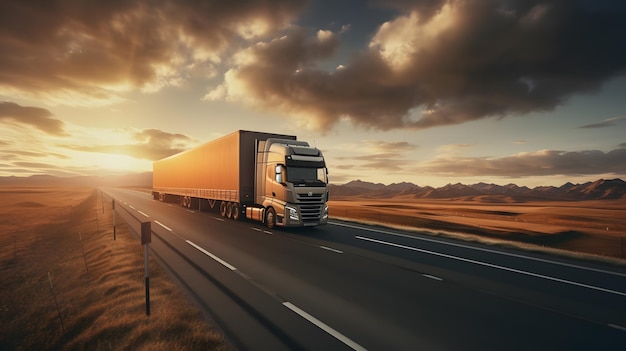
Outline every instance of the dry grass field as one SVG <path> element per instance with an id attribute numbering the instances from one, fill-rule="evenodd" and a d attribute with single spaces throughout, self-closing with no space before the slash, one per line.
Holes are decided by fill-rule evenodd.
<path id="1" fill-rule="evenodd" d="M 451 235 L 468 239 L 503 243 L 515 243 L 530 249 L 549 248 L 614 258 L 626 258 L 626 199 L 568 202 L 543 201 L 521 202 L 505 197 L 484 197 L 431 200 L 398 197 L 389 199 L 373 199 L 350 197 L 332 199 L 329 204 L 331 217 L 398 226 L 406 228 L 423 229 L 433 234 L 442 235 Z"/>
<path id="2" fill-rule="evenodd" d="M 98 192 L 90 188 L 39 187 L 22 188 L 0 187 L 0 272 L 2 279 L 0 296 L 0 350 L 231 350 L 221 334 L 215 331 L 202 317 L 198 309 L 191 305 L 155 262 L 151 260 L 151 316 L 145 315 L 144 252 L 139 241 L 118 217 L 117 226 L 117 240 L 113 241 L 111 202 L 104 203 Z"/>

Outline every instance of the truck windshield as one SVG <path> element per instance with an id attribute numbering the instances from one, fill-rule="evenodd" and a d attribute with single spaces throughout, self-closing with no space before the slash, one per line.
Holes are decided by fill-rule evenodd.
<path id="1" fill-rule="evenodd" d="M 327 182 L 326 172 L 325 168 L 315 168 L 293 167 L 287 167 L 286 173 L 287 181 L 292 182 L 303 182 L 308 184 L 313 183 L 322 184 L 326 184 Z"/>

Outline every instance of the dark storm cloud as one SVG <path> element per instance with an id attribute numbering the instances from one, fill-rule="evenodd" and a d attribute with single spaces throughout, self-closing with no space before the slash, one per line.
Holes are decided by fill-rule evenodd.
<path id="1" fill-rule="evenodd" d="M 514 177 L 537 176 L 570 175 L 587 175 L 607 173 L 624 174 L 626 170 L 626 149 L 621 148 L 606 152 L 594 150 L 570 152 L 551 150 L 546 150 L 533 153 L 526 153 L 500 158 L 472 158 L 468 157 L 440 158 L 430 161 L 419 167 L 419 172 L 429 172 L 435 174 L 452 174 L 456 176 L 495 176 Z"/>
<path id="2" fill-rule="evenodd" d="M 477 119 L 552 110 L 564 102 L 573 94 L 591 92 L 600 88 L 606 80 L 626 73 L 626 20 L 625 6 L 620 2 L 612 2 L 605 6 L 595 6 L 593 2 L 561 0 L 461 1 L 393 1 L 394 7 L 405 12 L 381 26 L 373 37 L 368 48 L 334 71 L 328 72 L 315 67 L 312 58 L 324 51 L 309 51 L 309 55 L 300 55 L 304 39 L 299 32 L 285 38 L 280 46 L 271 41 L 250 49 L 250 59 L 239 64 L 226 79 L 230 95 L 263 107 L 297 115 L 322 129 L 328 129 L 345 117 L 357 125 L 384 130 L 399 128 L 419 129 L 443 125 L 458 124 Z"/>
<path id="3" fill-rule="evenodd" d="M 64 123 L 61 121 L 52 117 L 52 113 L 46 109 L 35 107 L 22 106 L 11 102 L 0 102 L 0 121 L 7 121 L 7 120 L 34 127 L 48 134 L 64 136 L 67 135 L 64 129 Z"/>
<path id="4" fill-rule="evenodd" d="M 137 144 L 111 145 L 81 146 L 77 145 L 65 145 L 62 147 L 78 151 L 113 154 L 126 155 L 140 159 L 155 160 L 161 159 L 183 151 L 188 148 L 188 144 L 192 139 L 186 135 L 169 133 L 156 129 L 147 129 L 140 132 L 135 133 L 133 137 L 137 140 Z"/>
<path id="5" fill-rule="evenodd" d="M 288 24 L 303 6 L 303 1 L 279 0 L 220 1 L 166 0 L 128 0 L 74 1 L 60 0 L 38 1 L 7 0 L 0 2 L 0 90 L 8 94 L 19 92 L 57 100 L 70 104 L 108 103 L 121 100 L 118 91 L 132 88 L 155 89 L 185 77 L 184 67 L 218 59 L 220 52 L 239 39 L 268 34 Z"/>

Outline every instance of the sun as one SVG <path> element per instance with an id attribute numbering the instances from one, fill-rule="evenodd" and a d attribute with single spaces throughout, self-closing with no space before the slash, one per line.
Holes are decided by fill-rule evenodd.
<path id="1" fill-rule="evenodd" d="M 92 161 L 95 166 L 105 172 L 120 173 L 128 173 L 143 172 L 151 170 L 152 162 L 145 160 L 141 160 L 127 155 L 103 153 L 94 154 Z"/>

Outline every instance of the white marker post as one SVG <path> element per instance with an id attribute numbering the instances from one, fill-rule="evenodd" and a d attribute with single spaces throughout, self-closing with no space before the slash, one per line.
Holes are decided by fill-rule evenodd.
<path id="1" fill-rule="evenodd" d="M 143 246 L 144 244 L 145 250 L 145 280 L 146 302 L 146 315 L 150 317 L 150 309 L 149 286 L 149 244 L 151 241 L 151 222 L 141 222 L 141 242 Z"/>

